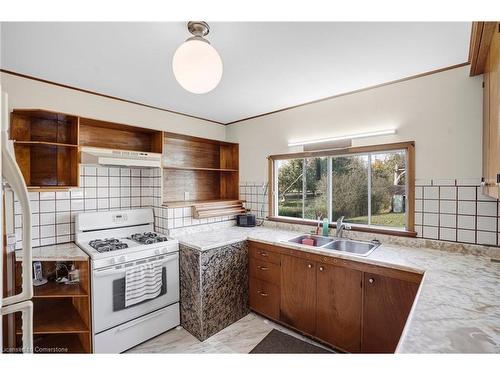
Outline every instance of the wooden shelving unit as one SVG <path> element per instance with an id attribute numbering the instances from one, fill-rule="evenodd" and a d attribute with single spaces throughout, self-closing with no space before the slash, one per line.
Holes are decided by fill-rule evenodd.
<path id="1" fill-rule="evenodd" d="M 131 151 L 135 151 L 153 153 L 162 153 L 163 142 L 162 141 L 162 132 L 157 130 L 142 128 L 116 123 L 80 117 L 80 146 L 86 146 Z"/>
<path id="2" fill-rule="evenodd" d="M 65 190 L 79 186 L 79 180 L 80 146 L 86 146 L 139 152 L 156 153 L 161 154 L 163 149 L 163 140 L 162 131 L 92 119 L 56 112 L 38 109 L 14 109 L 11 114 L 10 136 L 14 143 L 15 156 L 29 190 L 42 191 L 50 191 Z"/>
<path id="3" fill-rule="evenodd" d="M 11 115 L 11 128 L 10 135 L 14 142 L 15 155 L 28 187 L 32 189 L 45 188 L 49 187 L 57 189 L 74 187 L 79 185 L 78 161 L 78 150 L 79 118 L 76 116 L 37 109 L 27 109 L 25 110 L 14 110 Z"/>
<path id="4" fill-rule="evenodd" d="M 34 287 L 33 305 L 34 303 L 33 324 L 34 344 L 38 347 L 48 351 L 53 348 L 57 352 L 58 348 L 62 349 L 59 353 L 91 353 L 91 329 L 89 261 L 74 261 L 73 263 L 80 273 L 80 283 L 72 285 L 60 284 L 50 279 L 46 285 Z M 56 261 L 42 261 L 42 267 L 44 275 L 50 275 L 55 271 Z M 20 285 L 21 266 L 18 261 L 16 281 Z M 15 332 L 20 336 L 22 331 Z M 21 321 L 18 320 L 18 327 Z"/>
<path id="5" fill-rule="evenodd" d="M 234 214 L 243 212 L 242 203 L 239 199 L 239 144 L 188 136 L 171 133 L 164 133 L 163 172 L 163 197 L 164 205 L 170 207 L 193 206 L 193 215 L 199 218 Z M 184 198 L 189 195 L 189 200 Z"/>

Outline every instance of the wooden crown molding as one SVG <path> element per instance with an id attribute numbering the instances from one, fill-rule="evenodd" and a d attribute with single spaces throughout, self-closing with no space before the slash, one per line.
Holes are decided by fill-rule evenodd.
<path id="1" fill-rule="evenodd" d="M 330 100 L 336 98 L 370 90 L 411 80 L 466 66 L 471 64 L 469 53 L 469 61 L 462 63 L 453 65 L 407 77 L 364 88 L 343 93 L 299 104 L 260 114 L 225 123 L 205 118 L 150 105 L 108 95 L 51 81 L 3 69 L 0 69 L 0 72 L 53 85 L 107 98 L 121 101 L 150 108 L 175 114 L 189 117 L 209 122 L 220 125 L 230 125 L 265 116 L 308 105 Z"/>
<path id="2" fill-rule="evenodd" d="M 498 22 L 473 22 L 472 26 L 469 50 L 469 62 L 471 65 L 470 72 L 470 76 L 476 76 L 484 73 L 485 66 L 493 34 L 496 30 L 500 32 Z"/>
<path id="3" fill-rule="evenodd" d="M 78 91 L 85 93 L 116 100 L 149 108 L 192 118 L 205 121 L 216 124 L 221 125 L 227 125 L 221 122 L 209 119 L 180 112 L 163 108 L 134 101 L 97 92 L 64 84 L 40 78 L 16 72 L 4 69 L 0 69 L 0 72 L 16 76 L 23 78 L 34 80 L 40 82 L 57 86 Z"/>

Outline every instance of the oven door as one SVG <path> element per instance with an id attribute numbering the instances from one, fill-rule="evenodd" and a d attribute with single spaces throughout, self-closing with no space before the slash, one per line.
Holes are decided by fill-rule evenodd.
<path id="1" fill-rule="evenodd" d="M 98 333 L 154 311 L 179 301 L 179 257 L 178 253 L 173 253 L 139 260 L 93 271 L 93 283 L 92 290 L 94 335 Z M 125 307 L 124 300 L 124 296 L 125 278 L 126 270 L 146 262 L 158 262 L 162 265 L 163 277 L 163 285 L 161 294 L 155 298 L 147 300 L 135 305 Z"/>

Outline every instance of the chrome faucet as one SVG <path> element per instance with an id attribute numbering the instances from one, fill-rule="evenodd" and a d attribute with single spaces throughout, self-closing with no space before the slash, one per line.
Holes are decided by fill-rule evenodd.
<path id="1" fill-rule="evenodd" d="M 336 228 L 335 237 L 342 238 L 344 228 L 345 229 L 350 229 L 350 226 L 344 223 L 343 224 L 344 216 L 342 216 L 337 220 L 336 224 Z"/>

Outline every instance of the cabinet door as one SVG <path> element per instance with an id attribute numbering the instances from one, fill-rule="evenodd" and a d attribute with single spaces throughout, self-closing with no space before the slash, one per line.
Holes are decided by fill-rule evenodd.
<path id="1" fill-rule="evenodd" d="M 361 343 L 362 282 L 362 272 L 352 269 L 319 263 L 317 266 L 317 289 L 316 322 L 316 336 L 321 339 L 339 348 L 349 352 L 359 352 Z"/>
<path id="2" fill-rule="evenodd" d="M 289 325 L 309 334 L 314 334 L 316 322 L 315 316 L 316 298 L 316 266 L 315 262 L 302 259 L 290 256 L 282 255 L 281 262 L 281 291 L 280 320 Z"/>
<path id="3" fill-rule="evenodd" d="M 249 300 L 250 308 L 253 310 L 278 321 L 279 318 L 280 294 L 280 290 L 279 286 L 251 277 L 249 284 Z"/>
<path id="4" fill-rule="evenodd" d="M 401 280 L 375 274 L 365 273 L 363 283 L 363 330 L 361 351 L 365 353 L 393 353 L 396 348 L 418 289 L 418 284 L 413 282 Z"/>

